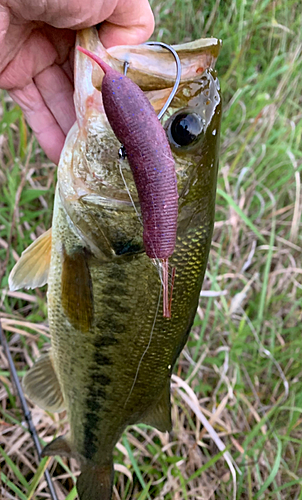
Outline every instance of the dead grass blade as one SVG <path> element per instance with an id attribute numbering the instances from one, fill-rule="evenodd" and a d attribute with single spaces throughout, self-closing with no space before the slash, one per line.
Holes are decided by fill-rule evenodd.
<path id="1" fill-rule="evenodd" d="M 39 456 L 40 458 L 42 449 L 40 443 L 35 427 L 33 423 L 32 416 L 24 396 L 23 390 L 19 380 L 9 348 L 1 326 L 1 320 L 0 322 L 0 341 L 5 353 L 8 360 L 9 366 L 11 373 L 18 395 L 25 419 L 27 423 L 29 432 L 30 432 Z M 45 467 L 44 473 L 52 499 L 53 500 L 58 500 L 49 472 Z"/>

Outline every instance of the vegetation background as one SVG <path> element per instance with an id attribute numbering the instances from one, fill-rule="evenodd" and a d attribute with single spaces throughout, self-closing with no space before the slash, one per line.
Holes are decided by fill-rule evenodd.
<path id="1" fill-rule="evenodd" d="M 118 444 L 115 454 L 116 471 L 114 494 L 117 500 L 136 499 L 199 500 L 214 499 L 302 499 L 302 371 L 301 314 L 302 307 L 301 222 L 302 201 L 301 186 L 302 152 L 302 9 L 300 0 L 151 0 L 157 26 L 154 38 L 169 43 L 178 43 L 206 36 L 214 36 L 223 39 L 223 48 L 217 64 L 224 100 L 216 221 L 211 255 L 197 316 L 189 341 L 177 364 L 173 385 L 173 414 L 174 430 L 171 438 L 145 426 L 130 428 Z M 0 312 L 3 325 L 20 378 L 49 342 L 44 289 L 34 293 L 8 292 L 8 275 L 20 253 L 51 224 L 55 176 L 55 166 L 45 158 L 26 125 L 19 108 L 3 93 L 0 122 L 0 254 L 2 283 L 0 297 Z M 0 451 L 1 476 L 0 498 L 25 500 L 50 498 L 43 475 L 44 466 L 50 467 L 59 500 L 75 498 L 76 463 L 63 459 L 44 459 L 40 465 L 22 415 L 11 379 L 6 358 L 0 349 L 1 446 Z M 66 430 L 66 416 L 48 414 L 35 407 L 32 411 L 34 423 L 43 443 Z M 201 424 L 200 413 L 205 415 L 224 443 L 238 467 L 236 493 L 229 467 L 213 440 Z"/>

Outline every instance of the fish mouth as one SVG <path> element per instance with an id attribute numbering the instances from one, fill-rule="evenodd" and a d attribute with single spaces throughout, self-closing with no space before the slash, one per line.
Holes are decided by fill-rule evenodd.
<path id="1" fill-rule="evenodd" d="M 77 120 L 68 135 L 61 157 L 58 172 L 58 190 L 61 201 L 71 222 L 89 242 L 93 254 L 99 258 L 112 258 L 111 246 L 96 242 L 113 241 L 116 223 L 112 225 L 110 221 L 117 217 L 121 227 L 121 221 L 127 226 L 129 234 L 141 235 L 140 205 L 133 174 L 128 161 L 122 162 L 118 156 L 120 144 L 111 127 L 104 110 L 100 88 L 104 74 L 97 64 L 79 51 L 75 53 L 75 103 Z M 188 190 L 199 176 L 199 166 L 203 164 L 203 155 L 208 153 L 207 143 L 211 144 L 211 152 L 216 151 L 217 136 L 210 136 L 212 126 L 216 120 L 216 109 L 220 101 L 215 72 L 207 69 L 214 67 L 221 43 L 216 39 L 200 40 L 175 47 L 179 55 L 182 67 L 182 74 L 179 88 L 162 121 L 171 147 L 171 137 L 175 143 L 173 151 L 180 204 L 185 204 Z M 96 54 L 112 67 L 122 72 L 125 60 L 129 63 L 129 75 L 142 89 L 156 111 L 161 109 L 174 84 L 176 73 L 176 66 L 173 57 L 167 49 L 150 46 L 113 47 L 107 51 L 100 43 L 96 29 L 80 31 L 77 36 L 77 44 Z M 191 146 L 186 137 L 184 145 L 175 132 L 169 134 L 169 128 L 176 117 L 185 111 L 186 116 L 194 115 L 198 122 L 198 128 L 189 133 L 195 138 Z M 180 124 L 176 131 L 178 135 L 184 117 L 180 115 Z M 103 225 L 108 233 L 104 236 Z M 213 85 L 213 97 L 210 93 Z M 212 109 L 211 116 L 206 115 Z M 206 176 L 210 177 L 210 172 L 206 172 Z M 98 250 L 99 243 L 103 249 Z"/>
<path id="2" fill-rule="evenodd" d="M 108 48 L 108 53 L 111 58 L 111 65 L 122 73 L 125 62 L 129 64 L 127 74 L 142 90 L 147 91 L 158 90 L 168 88 L 174 85 L 176 74 L 176 66 L 172 54 L 164 47 L 143 44 L 138 46 L 119 46 Z M 214 67 L 221 48 L 222 42 L 216 38 L 208 38 L 171 46 L 177 53 L 181 63 L 181 83 L 185 83 L 193 81 L 207 69 Z"/>
<path id="3" fill-rule="evenodd" d="M 59 174 L 62 194 L 71 192 L 68 196 L 71 200 L 82 199 L 92 201 L 91 197 L 98 200 L 98 204 L 114 203 L 116 210 L 131 210 L 133 203 L 139 209 L 137 193 L 132 174 L 127 161 L 121 163 L 118 158 L 119 143 L 110 126 L 104 110 L 100 88 L 104 75 L 102 69 L 88 57 L 77 50 L 75 54 L 75 92 L 74 96 L 77 120 L 74 130 L 66 140 L 65 151 L 62 156 Z M 107 51 L 99 41 L 98 32 L 94 27 L 77 32 L 76 44 L 96 54 L 113 68 L 123 73 L 124 63 L 129 62 L 128 75 L 136 84 L 142 88 L 157 113 L 161 110 L 167 99 L 175 82 L 176 66 L 173 55 L 166 48 L 147 45 L 110 47 Z M 208 68 L 213 68 L 221 47 L 221 41 L 215 38 L 209 38 L 174 46 L 180 59 L 182 70 L 179 89 L 162 121 L 164 124 L 177 109 L 187 108 L 197 92 L 195 87 L 201 88 L 202 76 Z M 176 169 L 177 174 L 186 167 L 184 156 L 191 152 L 187 149 L 183 153 L 177 150 Z"/>
<path id="4" fill-rule="evenodd" d="M 166 100 L 174 84 L 176 76 L 176 66 L 173 55 L 164 47 L 143 44 L 132 46 L 117 46 L 105 49 L 99 39 L 96 27 L 78 31 L 76 44 L 96 54 L 106 63 L 119 72 L 123 73 L 125 63 L 128 63 L 127 76 L 135 82 L 147 95 L 156 111 L 159 111 Z M 172 46 L 180 58 L 181 66 L 181 76 L 180 85 L 194 81 L 203 74 L 205 70 L 214 67 L 222 45 L 221 39 L 213 38 L 202 38 L 195 41 Z M 81 124 L 85 106 L 97 106 L 99 111 L 103 111 L 100 90 L 104 73 L 98 65 L 90 60 L 78 51 L 75 53 L 75 103 L 79 124 Z"/>

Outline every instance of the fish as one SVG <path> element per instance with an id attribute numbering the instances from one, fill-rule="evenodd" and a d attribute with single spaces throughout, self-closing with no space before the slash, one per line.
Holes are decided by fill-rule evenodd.
<path id="1" fill-rule="evenodd" d="M 222 106 L 219 81 L 214 67 L 221 45 L 220 40 L 209 38 L 173 46 L 181 60 L 182 72 L 179 88 L 161 122 L 166 134 L 174 158 L 178 193 L 178 212 L 175 250 L 169 259 L 169 271 L 175 269 L 170 319 L 160 313 L 163 306 L 162 282 L 157 263 L 146 255 L 139 197 L 128 160 L 118 157 L 120 144 L 111 127 L 104 110 L 100 89 L 104 73 L 98 66 L 80 51 L 75 53 L 75 88 L 74 97 L 77 119 L 67 136 L 60 159 L 54 204 L 52 228 L 34 241 L 22 255 L 9 276 L 9 289 L 34 288 L 47 283 L 48 318 L 51 336 L 51 348 L 27 372 L 23 380 L 23 387 L 29 399 L 42 408 L 51 412 L 67 411 L 70 430 L 67 435 L 58 437 L 45 447 L 43 455 L 59 455 L 76 458 L 82 470 L 76 482 L 80 500 L 111 500 L 114 476 L 113 455 L 114 447 L 127 426 L 142 423 L 155 427 L 162 432 L 171 431 L 170 381 L 174 365 L 188 338 L 197 308 L 210 248 L 214 222 Z M 175 79 L 175 64 L 170 53 L 162 48 L 146 45 L 112 47 L 106 51 L 100 42 L 95 28 L 78 31 L 76 44 L 95 54 L 121 74 L 126 61 L 129 65 L 127 75 L 143 90 L 157 114 L 169 95 Z"/>

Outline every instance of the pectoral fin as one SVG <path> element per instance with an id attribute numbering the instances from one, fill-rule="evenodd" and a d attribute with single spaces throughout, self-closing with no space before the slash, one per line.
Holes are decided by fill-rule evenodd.
<path id="1" fill-rule="evenodd" d="M 62 298 L 62 304 L 64 311 L 72 325 L 76 328 L 84 332 L 89 331 L 93 318 L 93 298 L 91 277 L 84 250 L 82 250 L 72 255 L 68 255 L 63 248 L 63 261 L 61 282 Z"/>
<path id="2" fill-rule="evenodd" d="M 64 408 L 64 401 L 63 397 L 56 374 L 54 370 L 51 354 L 50 352 L 39 358 L 26 374 L 23 379 L 23 384 L 24 390 L 29 399 L 43 409 L 52 412 L 61 412 Z"/>
<path id="3" fill-rule="evenodd" d="M 51 243 L 52 239 L 51 234 L 51 228 L 38 238 L 23 252 L 21 257 L 14 267 L 9 277 L 9 287 L 11 291 L 14 291 L 23 288 L 27 289 L 40 287 L 47 283 L 51 254 Z"/>
<path id="4" fill-rule="evenodd" d="M 162 432 L 170 432 L 172 428 L 171 413 L 170 390 L 170 379 L 160 399 L 155 406 L 150 408 L 150 409 L 144 416 L 141 422 L 156 428 Z"/>
<path id="5" fill-rule="evenodd" d="M 71 448 L 70 443 L 70 439 L 69 434 L 68 434 L 64 436 L 60 436 L 44 447 L 41 454 L 42 457 L 47 456 L 53 456 L 57 455 L 62 456 L 71 457 L 74 455 Z"/>

